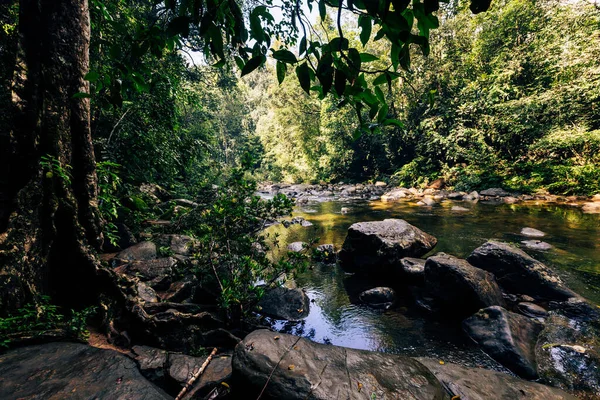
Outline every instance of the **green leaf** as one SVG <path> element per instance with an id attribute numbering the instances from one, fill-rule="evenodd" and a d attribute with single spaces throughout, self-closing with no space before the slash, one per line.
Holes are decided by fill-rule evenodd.
<path id="1" fill-rule="evenodd" d="M 325 0 L 319 0 L 318 3 L 319 14 L 322 21 L 324 21 L 326 17 L 326 11 Z"/>
<path id="2" fill-rule="evenodd" d="M 361 59 L 359 52 L 355 48 L 351 48 L 348 52 L 348 56 L 351 62 L 351 68 L 355 70 L 356 71 L 360 71 L 362 62 Z"/>
<path id="3" fill-rule="evenodd" d="M 240 70 L 242 70 L 245 64 L 244 60 L 240 57 L 235 55 L 234 60 L 237 66 Z"/>
<path id="4" fill-rule="evenodd" d="M 367 53 L 360 53 L 360 56 L 361 62 L 370 62 L 378 60 L 379 58 L 374 55 Z"/>
<path id="5" fill-rule="evenodd" d="M 246 63 L 242 69 L 241 74 L 242 77 L 250 73 L 256 69 L 266 61 L 266 57 L 264 55 L 260 55 L 252 58 Z"/>
<path id="6" fill-rule="evenodd" d="M 297 59 L 295 55 L 291 52 L 287 50 L 283 49 L 284 50 L 280 50 L 274 51 L 272 55 L 274 59 L 284 62 L 288 63 L 293 64 L 297 63 Z"/>
<path id="7" fill-rule="evenodd" d="M 276 70 L 278 82 L 280 84 L 284 81 L 286 73 L 287 68 L 285 63 L 280 61 L 277 61 L 276 66 Z"/>
<path id="8" fill-rule="evenodd" d="M 375 86 L 374 91 L 377 98 L 381 103 L 385 103 L 385 96 L 383 92 L 379 86 Z"/>
<path id="9" fill-rule="evenodd" d="M 307 42 L 306 37 L 302 37 L 302 38 L 299 45 L 299 55 L 301 55 L 305 53 L 307 49 Z"/>
<path id="10" fill-rule="evenodd" d="M 384 121 L 387 117 L 387 116 L 389 109 L 387 104 L 383 104 L 380 109 L 378 113 L 377 119 L 380 123 Z"/>
<path id="11" fill-rule="evenodd" d="M 94 82 L 95 82 L 99 79 L 100 75 L 96 72 L 94 71 L 90 71 L 84 76 L 84 80 L 86 80 L 93 83 Z"/>
<path id="12" fill-rule="evenodd" d="M 369 40 L 371 35 L 372 29 L 372 22 L 370 17 L 361 14 L 358 19 L 358 24 L 361 29 L 360 38 L 360 40 L 363 46 L 364 47 Z"/>
<path id="13" fill-rule="evenodd" d="M 385 73 L 382 74 L 378 76 L 378 77 L 374 79 L 373 84 L 374 85 L 379 85 L 383 84 L 387 82 L 387 77 Z"/>
<path id="14" fill-rule="evenodd" d="M 386 119 L 382 121 L 382 124 L 386 126 L 395 126 L 400 128 L 404 128 L 404 124 L 400 121 L 396 119 Z"/>
<path id="15" fill-rule="evenodd" d="M 310 73 L 310 68 L 306 62 L 297 66 L 295 70 L 296 75 L 303 90 L 308 94 L 310 94 L 310 86 L 311 82 Z"/>
<path id="16" fill-rule="evenodd" d="M 349 42 L 348 39 L 344 38 L 337 37 L 333 39 L 332 39 L 329 44 L 330 48 L 331 51 L 348 50 L 349 46 Z"/>
<path id="17" fill-rule="evenodd" d="M 331 53 L 326 53 L 319 61 L 319 63 L 317 67 L 316 74 L 323 89 L 323 93 L 324 95 L 328 93 L 332 86 L 334 77 L 333 76 L 334 71 L 332 67 L 333 59 Z"/>

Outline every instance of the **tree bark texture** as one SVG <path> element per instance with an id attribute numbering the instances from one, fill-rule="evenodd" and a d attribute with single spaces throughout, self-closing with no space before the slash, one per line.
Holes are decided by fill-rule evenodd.
<path id="1" fill-rule="evenodd" d="M 101 222 L 97 206 L 98 193 L 94 154 L 90 129 L 90 102 L 77 93 L 89 93 L 89 83 L 83 79 L 89 67 L 90 20 L 87 0 L 20 0 L 17 58 L 13 81 L 13 109 L 14 121 L 9 136 L 9 145 L 0 149 L 0 156 L 8 166 L 0 172 L 0 315 L 35 299 L 38 294 L 51 294 L 57 302 L 68 302 L 69 298 L 82 300 L 93 296 L 96 270 L 99 265 L 93 252 L 102 245 Z"/>

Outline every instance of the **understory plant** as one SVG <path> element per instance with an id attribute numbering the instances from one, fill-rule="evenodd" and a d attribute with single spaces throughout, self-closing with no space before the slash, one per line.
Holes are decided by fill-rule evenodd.
<path id="1" fill-rule="evenodd" d="M 59 330 L 64 330 L 65 335 L 71 337 L 81 340 L 87 340 L 89 333 L 87 327 L 88 321 L 96 312 L 95 307 L 89 307 L 79 311 L 72 310 L 66 313 L 58 306 L 51 303 L 50 297 L 41 295 L 35 303 L 29 303 L 12 314 L 4 318 L 0 318 L 0 347 L 8 347 L 14 339 L 24 335 L 32 337 L 38 336 L 50 331 Z"/>
<path id="2" fill-rule="evenodd" d="M 271 236 L 263 230 L 277 218 L 291 213 L 293 202 L 284 195 L 277 195 L 267 201 L 256 195 L 257 184 L 250 176 L 247 167 L 252 165 L 251 160 L 245 160 L 240 168 L 234 168 L 217 190 L 214 201 L 206 207 L 199 207 L 190 212 L 185 218 L 185 228 L 198 239 L 195 255 L 197 262 L 197 273 L 200 280 L 211 284 L 218 288 L 220 305 L 230 323 L 238 323 L 250 314 L 266 288 L 275 285 L 285 276 L 305 267 L 308 261 L 308 251 L 292 253 L 276 261 L 271 258 L 268 251 L 270 247 L 279 245 L 277 236 Z"/>

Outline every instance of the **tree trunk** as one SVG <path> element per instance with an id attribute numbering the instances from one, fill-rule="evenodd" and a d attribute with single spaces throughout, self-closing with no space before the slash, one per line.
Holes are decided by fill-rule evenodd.
<path id="1" fill-rule="evenodd" d="M 9 137 L 10 145 L 0 149 L 0 157 L 9 163 L 0 173 L 0 313 L 5 313 L 35 299 L 38 294 L 51 294 L 55 302 L 83 304 L 95 296 L 97 261 L 94 250 L 102 245 L 101 222 L 97 206 L 97 182 L 90 128 L 90 98 L 81 97 L 78 93 L 89 93 L 89 83 L 83 79 L 89 68 L 90 21 L 87 0 L 19 0 L 18 50 L 13 85 L 14 122 Z"/>

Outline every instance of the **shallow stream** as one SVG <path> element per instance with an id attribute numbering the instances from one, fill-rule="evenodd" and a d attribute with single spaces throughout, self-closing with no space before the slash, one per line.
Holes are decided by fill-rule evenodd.
<path id="1" fill-rule="evenodd" d="M 580 208 L 547 204 L 490 204 L 446 201 L 434 207 L 420 207 L 408 202 L 386 203 L 378 201 L 357 201 L 351 202 L 331 201 L 306 204 L 295 208 L 294 216 L 300 216 L 313 223 L 312 227 L 274 225 L 268 229 L 269 234 L 279 233 L 281 249 L 293 241 L 305 241 L 318 236 L 320 244 L 331 243 L 340 249 L 348 228 L 354 222 L 400 218 L 435 236 L 439 241 L 431 254 L 442 251 L 460 257 L 466 257 L 474 249 L 490 238 L 516 243 L 529 239 L 520 235 L 521 228 L 530 227 L 543 231 L 547 234 L 542 240 L 554 246 L 548 251 L 524 250 L 537 259 L 552 267 L 572 289 L 596 303 L 600 303 L 600 214 L 583 214 Z M 396 306 L 388 311 L 375 310 L 359 303 L 356 298 L 361 291 L 377 286 L 389 286 L 385 280 L 369 280 L 344 273 L 338 266 L 318 265 L 296 276 L 297 287 L 305 288 L 312 302 L 309 316 L 302 322 L 271 321 L 277 330 L 307 337 L 315 341 L 354 348 L 408 355 L 432 357 L 444 362 L 454 362 L 469 366 L 482 366 L 502 370 L 504 369 L 488 357 L 461 332 L 460 324 L 433 319 L 411 304 L 409 293 L 398 293 L 400 298 Z M 452 211 L 451 207 L 457 205 L 465 207 L 470 211 Z M 342 206 L 350 210 L 345 214 L 341 213 Z"/>

